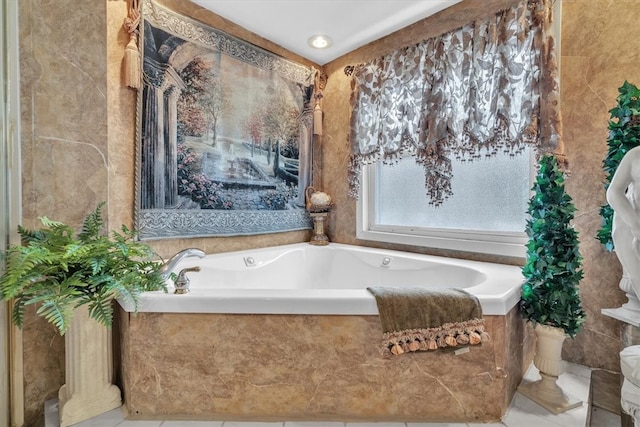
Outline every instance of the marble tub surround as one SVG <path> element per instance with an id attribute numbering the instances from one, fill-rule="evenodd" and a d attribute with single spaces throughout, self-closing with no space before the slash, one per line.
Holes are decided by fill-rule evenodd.
<path id="1" fill-rule="evenodd" d="M 135 315 L 120 310 L 121 330 L 121 374 L 124 398 L 129 419 L 179 419 L 187 415 L 191 419 L 244 420 L 276 420 L 439 421 L 487 422 L 501 419 L 531 358 L 531 352 L 523 345 L 526 329 L 514 309 L 506 316 L 485 316 L 487 330 L 494 340 L 459 355 L 449 351 L 403 355 L 392 358 L 383 357 L 379 347 L 380 324 L 377 316 L 287 315 L 266 315 L 139 313 Z"/>
<path id="2" fill-rule="evenodd" d="M 277 422 L 215 421 L 159 420 L 150 421 L 136 420 L 126 420 L 120 408 L 116 409 L 87 421 L 78 424 L 74 427 L 237 427 L 530 427 L 534 426 L 547 427 L 620 427 L 621 420 L 619 415 L 597 408 L 595 395 L 592 402 L 594 407 L 589 411 L 587 405 L 556 416 L 518 393 L 516 393 L 502 421 L 482 424 L 477 423 L 403 422 L 364 422 L 292 421 L 286 420 Z M 586 402 L 589 397 L 589 390 L 598 386 L 589 380 L 589 368 L 569 363 L 566 374 L 559 380 L 563 388 Z M 45 402 L 46 419 L 44 427 L 58 427 L 55 401 Z M 536 368 L 532 365 L 525 375 L 526 380 L 535 381 L 538 377 Z"/>

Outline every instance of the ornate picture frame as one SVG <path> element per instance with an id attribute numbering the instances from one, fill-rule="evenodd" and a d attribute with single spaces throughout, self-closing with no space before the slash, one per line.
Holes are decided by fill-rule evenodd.
<path id="1" fill-rule="evenodd" d="M 295 63 L 160 5 L 151 0 L 143 0 L 141 7 L 140 41 L 142 56 L 143 83 L 138 92 L 136 150 L 136 227 L 141 239 L 245 235 L 281 232 L 311 228 L 311 221 L 305 209 L 305 188 L 310 185 L 312 176 L 313 100 L 315 69 Z"/>

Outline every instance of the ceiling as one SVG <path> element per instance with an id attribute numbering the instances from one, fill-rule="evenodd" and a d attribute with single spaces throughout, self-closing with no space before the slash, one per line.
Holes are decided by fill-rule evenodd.
<path id="1" fill-rule="evenodd" d="M 462 0 L 191 0 L 195 3 L 250 31 L 318 64 L 323 65 L 355 49 L 427 17 Z M 329 36 L 333 42 L 331 46 L 325 49 L 318 49 L 310 47 L 307 42 L 310 37 L 319 34 Z"/>

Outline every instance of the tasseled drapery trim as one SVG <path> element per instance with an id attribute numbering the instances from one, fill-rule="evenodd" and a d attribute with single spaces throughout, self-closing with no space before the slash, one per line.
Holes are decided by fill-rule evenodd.
<path id="1" fill-rule="evenodd" d="M 490 341 L 490 335 L 485 331 L 484 320 L 476 318 L 468 321 L 444 324 L 439 327 L 422 329 L 410 329 L 384 333 L 382 344 L 384 354 L 387 356 L 419 351 L 430 351 L 448 347 L 460 347 L 472 345 L 476 345 Z"/>

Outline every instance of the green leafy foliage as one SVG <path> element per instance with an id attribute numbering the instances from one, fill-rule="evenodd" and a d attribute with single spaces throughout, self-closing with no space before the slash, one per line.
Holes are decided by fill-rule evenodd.
<path id="1" fill-rule="evenodd" d="M 608 188 L 621 160 L 628 151 L 640 144 L 640 90 L 636 86 L 625 81 L 623 85 L 619 88 L 618 105 L 609 111 L 611 116 L 608 124 L 609 134 L 607 141 L 608 149 L 606 156 L 603 162 L 603 168 L 607 175 L 604 185 L 605 193 Z M 597 233 L 596 237 L 604 246 L 607 251 L 613 251 L 614 245 L 611 233 L 612 229 L 613 209 L 607 203 L 600 208 L 600 215 L 603 223 Z"/>
<path id="2" fill-rule="evenodd" d="M 526 262 L 522 269 L 525 280 L 523 284 L 520 305 L 521 312 L 526 319 L 533 322 L 561 328 L 572 338 L 578 332 L 585 318 L 585 314 L 581 306 L 578 285 L 583 276 L 582 268 L 582 258 L 579 251 L 578 233 L 570 224 L 573 219 L 575 210 L 571 197 L 565 192 L 564 178 L 554 154 L 546 154 L 540 159 L 539 168 L 533 189 L 534 193 L 529 202 L 528 212 L 530 217 L 527 221 L 526 230 L 529 237 Z"/>
<path id="3" fill-rule="evenodd" d="M 100 203 L 97 208 L 84 219 L 81 231 L 76 235 L 70 226 L 44 217 L 40 218 L 43 227 L 37 230 L 31 230 L 18 226 L 18 232 L 22 239 L 22 245 L 11 246 L 6 253 L 7 267 L 5 272 L 0 278 L 0 299 L 7 300 L 14 299 L 12 322 L 22 327 L 26 305 L 38 304 L 37 313 L 45 318 L 57 328 L 63 335 L 70 326 L 74 311 L 78 306 L 87 305 L 89 316 L 108 327 L 113 322 L 113 299 L 120 298 L 133 303 L 136 308 L 141 292 L 167 289 L 158 269 L 160 265 L 152 260 L 153 252 L 148 246 L 135 240 L 136 234 L 123 225 L 120 233 L 114 231 L 111 236 L 103 233 L 102 211 L 105 203 Z"/>

